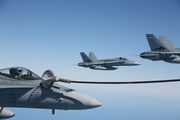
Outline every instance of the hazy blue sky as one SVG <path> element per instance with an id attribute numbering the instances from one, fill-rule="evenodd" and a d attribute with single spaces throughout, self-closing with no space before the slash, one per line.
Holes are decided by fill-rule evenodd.
<path id="1" fill-rule="evenodd" d="M 174 64 L 170 64 L 163 62 L 156 62 L 140 59 L 137 55 L 144 51 L 148 51 L 149 47 L 145 38 L 145 33 L 153 33 L 156 35 L 165 35 L 169 37 L 176 47 L 180 47 L 180 0 L 0 0 L 0 41 L 1 67 L 23 66 L 28 68 L 40 75 L 47 69 L 51 69 L 59 76 L 72 79 L 83 80 L 106 81 L 148 80 L 159 79 L 180 78 L 180 65 Z M 30 120 L 34 119 L 53 120 L 69 120 L 73 119 L 84 120 L 101 120 L 99 119 L 109 120 L 180 120 L 180 83 L 167 83 L 165 84 L 135 85 L 114 85 L 116 86 L 106 85 L 102 86 L 96 85 L 64 85 L 71 87 L 88 94 L 99 100 L 103 105 L 102 107 L 95 109 L 83 111 L 57 111 L 55 116 L 51 115 L 51 110 L 29 109 L 19 109 L 11 108 L 17 114 L 12 120 Z M 98 58 L 122 57 L 126 57 L 130 59 L 135 60 L 143 65 L 134 67 L 121 67 L 115 71 L 95 71 L 75 66 L 73 65 L 81 61 L 80 51 L 88 52 L 93 51 L 97 54 Z"/>

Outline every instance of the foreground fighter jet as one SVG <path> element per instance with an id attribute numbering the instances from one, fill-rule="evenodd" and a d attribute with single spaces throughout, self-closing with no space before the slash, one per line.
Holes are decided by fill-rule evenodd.
<path id="1" fill-rule="evenodd" d="M 180 81 L 180 79 L 168 80 L 146 81 L 112 82 L 102 82 L 82 81 L 78 81 L 60 78 L 56 77 L 51 70 L 47 70 L 43 73 L 42 77 L 40 77 L 31 71 L 25 68 L 21 67 L 13 67 L 11 68 L 1 69 L 0 72 L 0 119 L 6 119 L 15 116 L 15 113 L 14 113 L 6 108 L 7 107 L 29 108 L 50 109 L 52 110 L 52 114 L 55 114 L 55 109 L 68 110 L 78 110 L 89 109 L 98 107 L 102 106 L 100 105 L 102 104 L 95 99 L 87 95 L 70 88 L 57 84 L 57 82 L 73 83 L 84 84 L 135 84 L 152 83 L 171 82 L 175 82 Z"/>
<path id="2" fill-rule="evenodd" d="M 8 68 L 0 70 L 0 107 L 1 105 L 0 112 L 0 119 L 3 119 L 13 117 L 15 114 L 4 107 L 12 107 L 33 108 L 37 108 L 52 109 L 52 113 L 54 114 L 54 110 L 56 109 L 69 110 L 77 110 L 95 108 L 101 106 L 101 103 L 89 96 L 74 90 L 54 83 L 56 79 L 51 71 L 45 71 L 42 78 L 25 68 L 19 67 L 14 67 L 12 68 Z"/>
<path id="3" fill-rule="evenodd" d="M 166 37 L 162 36 L 161 35 L 158 39 L 155 35 L 151 34 L 146 34 L 146 37 L 148 41 L 149 45 L 151 49 L 151 51 L 141 53 L 140 56 L 141 58 L 148 59 L 153 61 L 157 61 L 162 60 L 169 63 L 180 63 L 180 48 L 175 48 L 174 46 Z"/>
<path id="4" fill-rule="evenodd" d="M 116 66 L 132 66 L 141 65 L 135 62 L 122 57 L 111 59 L 106 59 L 98 60 L 94 53 L 92 52 L 89 53 L 89 56 L 88 56 L 83 52 L 80 53 L 80 54 L 82 58 L 83 62 L 78 63 L 78 66 L 83 67 L 87 68 L 85 67 L 87 67 L 94 70 L 115 70 L 119 68 Z"/>

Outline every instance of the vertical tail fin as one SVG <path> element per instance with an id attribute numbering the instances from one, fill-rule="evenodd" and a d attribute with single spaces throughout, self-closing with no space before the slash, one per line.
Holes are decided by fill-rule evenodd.
<path id="1" fill-rule="evenodd" d="M 91 62 L 91 60 L 84 52 L 80 52 L 80 54 L 82 58 L 83 62 Z"/>
<path id="2" fill-rule="evenodd" d="M 97 61 L 97 57 L 96 56 L 93 52 L 89 52 L 89 58 L 90 58 L 92 62 L 96 62 Z"/>
<path id="3" fill-rule="evenodd" d="M 146 34 L 146 37 L 148 41 L 149 45 L 151 49 L 151 51 L 154 51 L 160 49 L 164 49 L 160 46 L 160 42 L 157 37 L 153 34 Z"/>
<path id="4" fill-rule="evenodd" d="M 172 42 L 166 37 L 164 36 L 160 36 L 159 39 L 162 45 L 163 46 L 165 46 L 163 47 L 170 51 L 173 51 L 175 47 L 174 46 Z"/>
<path id="5" fill-rule="evenodd" d="M 160 36 L 158 39 L 154 34 L 146 34 L 146 37 L 148 41 L 150 47 L 152 51 L 161 50 L 172 51 L 174 48 L 173 44 L 166 38 L 164 36 Z"/>

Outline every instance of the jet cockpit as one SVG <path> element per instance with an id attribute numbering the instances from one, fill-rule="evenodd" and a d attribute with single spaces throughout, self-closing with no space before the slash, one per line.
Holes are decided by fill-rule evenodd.
<path id="1" fill-rule="evenodd" d="M 12 68 L 8 68 L 2 69 L 0 71 L 0 75 L 8 78 L 22 80 L 39 80 L 43 79 L 31 71 L 25 68 L 21 67 L 10 67 Z"/>

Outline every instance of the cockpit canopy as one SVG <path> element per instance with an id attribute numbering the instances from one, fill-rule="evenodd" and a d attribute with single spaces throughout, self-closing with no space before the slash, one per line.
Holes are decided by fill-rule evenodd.
<path id="1" fill-rule="evenodd" d="M 13 68 L 9 68 L 1 69 L 0 71 L 0 75 L 4 76 L 5 77 L 16 79 L 21 80 L 39 80 L 43 79 L 31 71 L 25 68 L 21 67 L 11 67 Z"/>
<path id="2" fill-rule="evenodd" d="M 119 57 L 119 60 L 127 60 L 127 59 L 123 57 Z"/>

